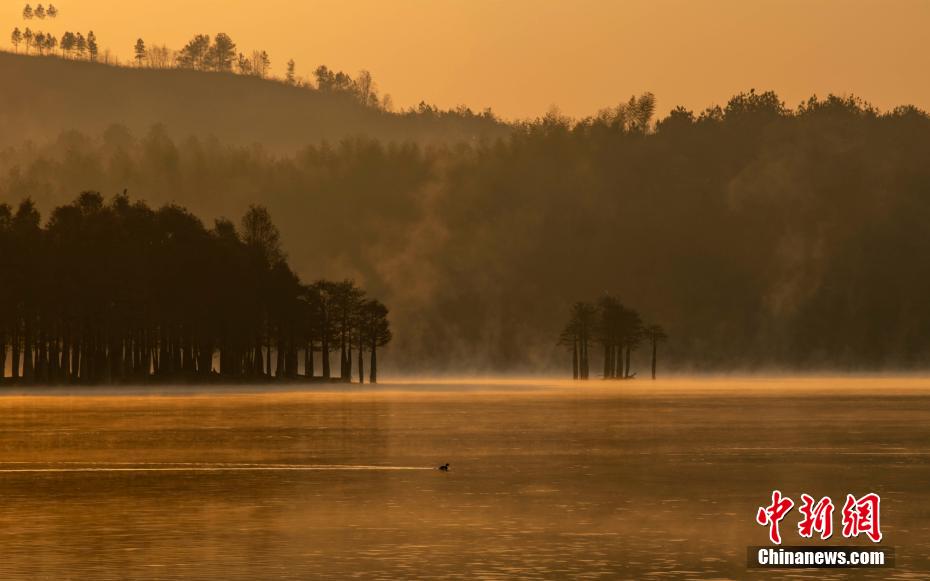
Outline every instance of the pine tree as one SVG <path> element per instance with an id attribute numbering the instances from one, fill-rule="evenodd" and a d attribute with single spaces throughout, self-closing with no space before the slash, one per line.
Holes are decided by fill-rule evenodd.
<path id="1" fill-rule="evenodd" d="M 11 37 L 11 41 L 15 49 L 17 53 L 19 44 L 23 41 L 23 35 L 17 26 L 13 31 Z"/>
<path id="2" fill-rule="evenodd" d="M 139 38 L 136 42 L 134 48 L 135 59 L 137 63 L 137 66 L 141 67 L 144 60 L 146 56 L 146 48 L 143 39 Z"/>
<path id="3" fill-rule="evenodd" d="M 30 4 L 26 4 L 24 8 L 23 13 L 22 15 L 24 20 L 30 20 L 34 17 L 34 13 L 32 8 Z"/>
<path id="4" fill-rule="evenodd" d="M 286 78 L 286 82 L 291 85 L 295 85 L 295 61 L 292 59 L 287 62 Z"/>
<path id="5" fill-rule="evenodd" d="M 98 46 L 95 35 L 93 31 L 89 31 L 87 38 L 87 46 L 90 60 L 96 62 L 98 57 Z"/>
<path id="6" fill-rule="evenodd" d="M 46 11 L 42 4 L 38 4 L 34 12 L 35 17 L 39 19 L 45 19 L 46 15 Z"/>

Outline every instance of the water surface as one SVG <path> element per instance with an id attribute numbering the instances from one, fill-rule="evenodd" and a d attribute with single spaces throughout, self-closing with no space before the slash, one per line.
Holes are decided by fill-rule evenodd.
<path id="1" fill-rule="evenodd" d="M 802 491 L 840 503 L 847 493 L 878 492 L 882 497 L 883 545 L 897 547 L 898 567 L 893 571 L 797 572 L 784 578 L 926 578 L 930 571 L 930 381 L 921 378 L 714 379 L 575 384 L 532 380 L 410 381 L 370 388 L 282 391 L 257 388 L 167 389 L 153 394 L 141 388 L 87 392 L 7 393 L 0 400 L 0 577 L 30 579 L 263 579 L 352 578 L 545 579 L 733 579 L 773 577 L 772 573 L 745 570 L 745 546 L 767 544 L 766 530 L 752 522 L 755 511 L 774 487 L 797 499 Z M 787 544 L 807 544 L 795 535 L 796 511 L 782 525 Z M 450 474 L 430 469 L 444 462 L 453 464 Z"/>

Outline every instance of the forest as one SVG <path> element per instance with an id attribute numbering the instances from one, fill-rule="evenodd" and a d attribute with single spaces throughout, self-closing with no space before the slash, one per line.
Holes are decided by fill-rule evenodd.
<path id="1" fill-rule="evenodd" d="M 576 297 L 610 294 L 637 308 L 644 321 L 660 321 L 670 338 L 662 349 L 661 367 L 670 371 L 821 370 L 862 371 L 924 369 L 930 364 L 930 241 L 924 230 L 930 215 L 930 118 L 910 105 L 883 112 L 852 96 L 813 97 L 791 108 L 772 92 L 747 91 L 700 112 L 677 108 L 657 119 L 655 97 L 645 93 L 584 119 L 569 119 L 554 111 L 536 120 L 509 124 L 507 135 L 442 143 L 351 137 L 312 143 L 286 155 L 197 134 L 178 139 L 158 124 L 139 134 L 117 124 L 98 134 L 68 131 L 53 140 L 29 141 L 0 150 L 0 201 L 30 197 L 44 211 L 68 201 L 75 191 L 128 192 L 156 204 L 180 203 L 207 219 L 241 214 L 258 202 L 275 215 L 294 271 L 304 278 L 352 279 L 391 305 L 391 323 L 397 337 L 391 348 L 390 367 L 412 372 L 566 371 L 566 353 L 557 340 Z M 634 366 L 650 361 L 646 342 L 630 353 Z M 599 370 L 603 354 L 592 348 L 591 367 Z"/>
<path id="2" fill-rule="evenodd" d="M 351 381 L 354 373 L 361 384 L 365 381 L 365 353 L 369 354 L 368 381 L 378 382 L 377 352 L 392 339 L 385 304 L 367 297 L 351 280 L 302 284 L 287 263 L 277 228 L 264 206 L 250 206 L 238 226 L 219 218 L 210 230 L 192 213 L 173 203 L 154 210 L 142 201 L 133 202 L 124 192 L 108 202 L 98 193 L 87 191 L 71 202 L 54 208 L 44 226 L 35 204 L 26 197 L 16 208 L 0 203 L 0 305 L 0 381 L 28 384 L 113 384 L 117 383 L 292 380 Z M 338 372 L 332 368 L 332 355 L 338 355 Z"/>

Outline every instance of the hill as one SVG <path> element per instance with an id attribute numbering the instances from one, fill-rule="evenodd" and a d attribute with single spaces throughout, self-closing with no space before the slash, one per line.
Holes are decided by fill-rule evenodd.
<path id="1" fill-rule="evenodd" d="M 177 69 L 137 69 L 45 56 L 29 56 L 0 52 L 0 146 L 19 144 L 25 140 L 45 141 L 71 129 L 97 135 L 111 125 L 120 124 L 141 135 L 156 123 L 165 125 L 170 137 L 213 136 L 230 145 L 249 145 L 256 143 L 273 152 L 290 152 L 308 144 L 362 135 L 384 141 L 410 140 L 422 143 L 469 141 L 486 136 L 497 136 L 507 133 L 507 126 L 488 116 L 442 112 L 430 108 L 421 113 L 392 113 L 362 104 L 347 94 L 320 91 L 251 76 Z"/>

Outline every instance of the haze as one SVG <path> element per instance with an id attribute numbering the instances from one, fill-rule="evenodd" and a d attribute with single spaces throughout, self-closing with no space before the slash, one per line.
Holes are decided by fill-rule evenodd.
<path id="1" fill-rule="evenodd" d="M 706 1 L 642 0 L 621 1 L 487 0 L 395 0 L 316 1 L 168 0 L 127 3 L 114 0 L 60 0 L 58 20 L 31 23 L 33 27 L 58 34 L 66 30 L 95 30 L 101 45 L 123 60 L 129 59 L 136 38 L 178 49 L 194 34 L 228 32 L 244 52 L 263 48 L 271 54 L 275 74 L 282 75 L 285 61 L 294 57 L 299 75 L 306 78 L 319 63 L 352 73 L 366 68 L 399 106 L 410 106 L 424 100 L 445 108 L 463 104 L 479 110 L 488 107 L 508 119 L 538 116 L 554 105 L 572 116 L 586 115 L 647 89 L 658 95 L 660 113 L 680 104 L 698 110 L 751 87 L 777 90 L 790 107 L 814 93 L 856 93 L 883 109 L 904 103 L 930 108 L 930 81 L 922 72 L 930 68 L 930 52 L 921 34 L 930 18 L 930 3 L 918 0 L 880 1 L 823 0 L 816 2 L 796 0 L 769 1 L 721 0 Z M 4 3 L 0 10 L 4 30 L 21 24 L 22 3 Z"/>

